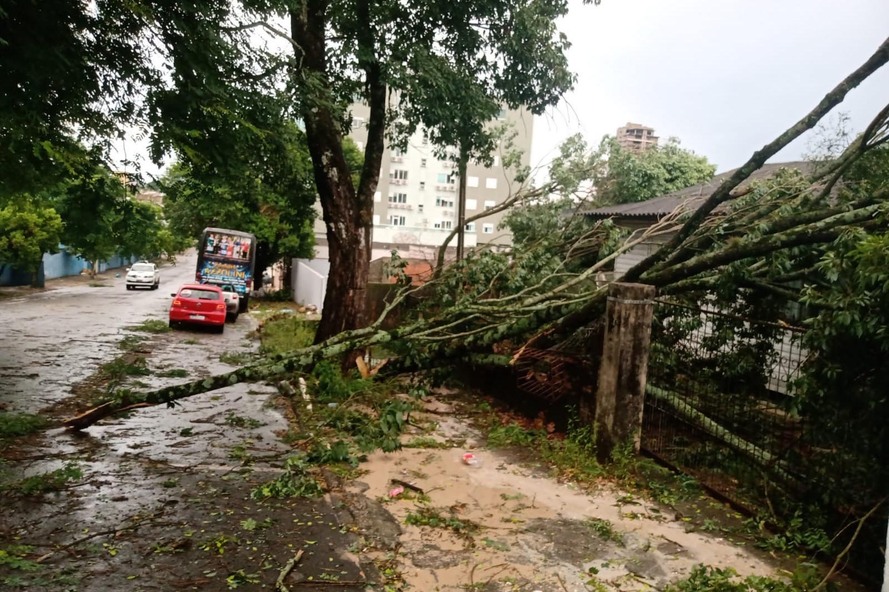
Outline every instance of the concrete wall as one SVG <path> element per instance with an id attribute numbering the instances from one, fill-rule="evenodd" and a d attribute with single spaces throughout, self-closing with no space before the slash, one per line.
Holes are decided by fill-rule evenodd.
<path id="1" fill-rule="evenodd" d="M 80 257 L 69 254 L 64 246 L 62 246 L 60 252 L 55 254 L 44 254 L 43 262 L 46 278 L 50 279 L 71 276 L 80 274 L 83 270 L 89 268 L 89 263 Z"/>
<path id="2" fill-rule="evenodd" d="M 327 278 L 331 263 L 325 259 L 293 259 L 292 266 L 292 289 L 294 301 L 300 305 L 315 305 L 320 313 L 326 293 Z"/>
<path id="3" fill-rule="evenodd" d="M 42 262 L 42 273 L 45 280 L 78 275 L 89 267 L 89 263 L 81 257 L 68 253 L 65 246 L 60 246 L 60 252 L 53 254 L 44 254 Z M 0 286 L 10 286 L 29 285 L 31 281 L 30 274 L 6 266 L 0 274 Z M 100 262 L 98 271 L 101 273 L 113 269 L 130 265 L 136 259 L 132 258 L 125 259 L 119 256 L 115 256 L 106 261 Z"/>

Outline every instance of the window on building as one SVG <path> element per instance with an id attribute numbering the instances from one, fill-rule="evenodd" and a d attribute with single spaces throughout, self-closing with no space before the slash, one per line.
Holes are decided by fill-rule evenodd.
<path id="1" fill-rule="evenodd" d="M 483 223 L 483 233 L 486 234 L 493 234 L 494 230 L 494 225 L 489 223 L 485 223 L 484 225 Z"/>
<path id="2" fill-rule="evenodd" d="M 441 228 L 449 230 L 452 229 L 452 225 L 453 225 L 452 221 L 448 220 L 441 222 Z"/>
<path id="3" fill-rule="evenodd" d="M 389 217 L 389 223 L 394 226 L 405 226 L 405 216 L 391 215 Z"/>
<path id="4" fill-rule="evenodd" d="M 422 168 L 426 168 L 427 166 L 427 160 L 426 158 L 422 158 L 420 162 L 421 169 Z"/>
<path id="5" fill-rule="evenodd" d="M 396 147 L 391 149 L 391 155 L 394 156 L 399 157 L 404 156 L 405 152 L 401 149 Z"/>
<path id="6" fill-rule="evenodd" d="M 469 210 L 477 210 L 477 200 L 475 199 L 466 199 L 466 209 Z"/>
<path id="7" fill-rule="evenodd" d="M 434 228 L 439 229 L 441 228 L 441 223 L 439 222 L 435 222 L 433 225 Z"/>
<path id="8" fill-rule="evenodd" d="M 407 194 L 403 193 L 398 193 L 389 195 L 389 203 L 406 204 L 407 202 Z"/>
<path id="9" fill-rule="evenodd" d="M 491 209 L 495 207 L 496 203 L 494 200 L 484 200 L 484 210 L 486 211 Z"/>
<path id="10" fill-rule="evenodd" d="M 468 232 L 475 232 L 475 224 L 476 223 L 472 222 L 471 223 L 467 223 L 465 226 L 465 231 Z"/>
<path id="11" fill-rule="evenodd" d="M 452 199 L 448 199 L 440 197 L 436 197 L 436 206 L 450 208 L 454 208 L 454 202 Z"/>
<path id="12" fill-rule="evenodd" d="M 468 176 L 467 179 L 467 186 L 475 188 L 479 187 L 479 178 L 475 176 Z"/>
<path id="13" fill-rule="evenodd" d="M 404 180 L 408 180 L 408 171 L 403 169 L 394 169 L 390 174 L 390 179 Z"/>
<path id="14" fill-rule="evenodd" d="M 425 183 L 426 182 L 423 181 L 419 182 L 419 189 L 422 190 L 420 191 L 425 190 Z"/>
<path id="15" fill-rule="evenodd" d="M 451 184 L 455 183 L 455 179 L 453 175 L 448 173 L 437 173 L 437 183 L 444 184 Z"/>
<path id="16" fill-rule="evenodd" d="M 494 155 L 493 158 L 493 166 L 495 167 L 499 167 L 500 165 L 500 159 L 499 155 Z"/>
<path id="17" fill-rule="evenodd" d="M 417 209 L 419 213 L 422 213 L 424 209 L 424 205 L 422 204 L 418 204 Z"/>
<path id="18" fill-rule="evenodd" d="M 486 178 L 486 183 L 485 185 L 487 189 L 496 189 L 497 187 L 497 178 L 492 178 L 488 177 L 490 178 Z"/>

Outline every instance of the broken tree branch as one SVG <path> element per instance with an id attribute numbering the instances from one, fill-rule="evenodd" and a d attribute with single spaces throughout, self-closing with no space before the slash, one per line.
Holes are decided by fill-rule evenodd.
<path id="1" fill-rule="evenodd" d="M 676 262 L 677 255 L 682 253 L 677 249 L 695 231 L 717 206 L 731 198 L 731 192 L 769 159 L 802 134 L 815 126 L 824 116 L 841 102 L 848 93 L 889 61 L 889 38 L 887 38 L 869 59 L 826 95 L 815 108 L 771 142 L 753 154 L 751 158 L 718 187 L 691 216 L 679 232 L 663 247 L 630 269 L 624 276 L 624 281 L 629 282 L 639 281 L 645 273 L 655 265 L 662 262 L 669 263 Z"/>

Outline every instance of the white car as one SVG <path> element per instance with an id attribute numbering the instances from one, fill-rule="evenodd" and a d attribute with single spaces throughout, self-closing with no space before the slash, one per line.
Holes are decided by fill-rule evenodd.
<path id="1" fill-rule="evenodd" d="M 240 305 L 240 296 L 232 284 L 221 284 L 219 286 L 222 290 L 226 305 L 227 312 L 226 319 L 236 323 L 239 313 Z"/>
<path id="2" fill-rule="evenodd" d="M 158 288 L 160 284 L 160 276 L 158 268 L 154 263 L 146 262 L 139 262 L 134 264 L 127 270 L 126 281 L 126 289 L 131 290 L 140 287 L 147 287 L 153 290 Z"/>

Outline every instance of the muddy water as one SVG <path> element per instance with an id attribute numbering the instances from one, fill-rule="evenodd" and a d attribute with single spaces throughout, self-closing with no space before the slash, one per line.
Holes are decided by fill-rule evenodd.
<path id="1" fill-rule="evenodd" d="M 20 557 L 32 562 L 33 571 L 0 565 L 0 587 L 89 591 L 126 590 L 214 590 L 271 588 L 286 562 L 302 550 L 300 564 L 285 579 L 291 584 L 320 578 L 345 583 L 337 589 L 350 590 L 366 579 L 357 559 L 346 551 L 352 541 L 343 517 L 324 499 L 252 500 L 251 491 L 282 474 L 283 460 L 290 451 L 278 436 L 287 430 L 287 421 L 275 403 L 274 389 L 264 385 L 239 385 L 186 399 L 172 409 L 158 406 L 107 420 L 80 433 L 55 428 L 22 445 L 0 451 L 3 482 L 10 483 L 65 467 L 75 467 L 81 475 L 60 491 L 41 495 L 9 495 L 0 518 L 0 548 L 18 549 Z M 47 291 L 7 290 L 0 312 L 0 380 L 0 406 L 6 411 L 62 415 L 78 405 L 70 402 L 72 388 L 122 352 L 117 344 L 127 336 L 141 336 L 140 351 L 148 352 L 149 375 L 130 378 L 124 387 L 149 389 L 227 371 L 234 367 L 222 361 L 253 352 L 257 343 L 247 337 L 256 323 L 245 313 L 221 335 L 200 331 L 178 331 L 152 336 L 131 329 L 149 318 L 165 321 L 171 292 L 193 278 L 194 258 L 161 270 L 161 289 L 129 291 L 114 271 L 92 281 L 80 277 L 51 283 Z M 185 372 L 187 377 L 162 377 Z"/>
<path id="2" fill-rule="evenodd" d="M 459 447 L 440 449 L 405 449 L 393 454 L 375 453 L 364 466 L 368 471 L 355 490 L 381 500 L 401 526 L 399 556 L 402 575 L 417 590 L 457 591 L 466 589 L 544 591 L 597 589 L 594 582 L 613 590 L 657 590 L 689 573 L 699 563 L 735 568 L 742 575 L 770 575 L 777 570 L 757 556 L 720 538 L 688 531 L 687 525 L 670 511 L 604 484 L 592 494 L 553 480 L 546 466 L 529 466 L 516 462 L 513 455 L 479 446 L 480 437 L 460 415 L 460 408 L 437 402 L 428 403 L 435 412 L 426 417 L 437 424 L 434 438 L 443 443 L 462 443 Z M 446 528 L 407 524 L 409 515 L 431 510 L 443 518 L 475 524 L 480 529 L 469 538 Z M 422 489 L 429 499 L 421 500 L 409 490 L 399 493 L 391 479 L 406 481 Z M 613 530 L 605 535 L 591 526 L 597 522 Z M 473 465 L 463 462 L 466 453 L 472 454 Z"/>

